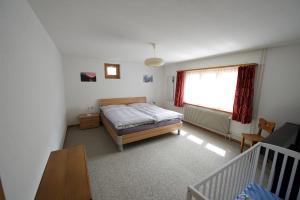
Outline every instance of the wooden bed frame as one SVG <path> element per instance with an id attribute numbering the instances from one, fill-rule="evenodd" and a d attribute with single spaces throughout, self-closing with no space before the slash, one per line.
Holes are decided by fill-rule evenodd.
<path id="1" fill-rule="evenodd" d="M 123 145 L 148 138 L 154 137 L 159 135 L 166 134 L 172 131 L 177 130 L 178 130 L 178 135 L 180 134 L 180 130 L 182 127 L 182 122 L 180 122 L 173 124 L 154 128 L 136 132 L 129 133 L 121 136 L 119 136 L 106 118 L 102 118 L 101 120 L 107 130 L 117 145 L 119 150 L 119 151 L 123 151 Z M 101 106 L 112 105 L 122 104 L 141 103 L 146 103 L 146 97 L 130 97 L 128 98 L 121 98 L 99 99 L 97 103 Z"/>

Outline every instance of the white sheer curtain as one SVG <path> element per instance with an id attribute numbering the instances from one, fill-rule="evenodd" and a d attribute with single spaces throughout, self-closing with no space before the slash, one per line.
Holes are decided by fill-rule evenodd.
<path id="1" fill-rule="evenodd" d="M 189 71 L 186 72 L 185 80 L 184 97 L 184 102 L 187 103 L 225 111 L 232 112 L 234 100 L 236 86 L 237 80 L 238 67 L 231 67 L 229 68 L 223 68 L 209 69 Z"/>

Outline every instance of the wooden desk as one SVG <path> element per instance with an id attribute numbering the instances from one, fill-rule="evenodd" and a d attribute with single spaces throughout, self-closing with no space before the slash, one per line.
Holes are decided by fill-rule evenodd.
<path id="1" fill-rule="evenodd" d="M 89 180 L 86 162 L 86 157 L 85 148 L 82 144 L 77 146 L 66 149 L 51 152 L 38 189 L 35 199 L 38 200 L 89 200 L 91 199 Z"/>

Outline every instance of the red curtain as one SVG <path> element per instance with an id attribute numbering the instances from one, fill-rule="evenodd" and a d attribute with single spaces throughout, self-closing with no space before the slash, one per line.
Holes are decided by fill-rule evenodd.
<path id="1" fill-rule="evenodd" d="M 251 122 L 252 120 L 252 116 L 254 89 L 255 69 L 256 65 L 250 65 L 248 66 L 239 67 L 238 70 L 238 75 L 234 101 L 232 119 L 241 122 L 242 124 L 246 124 Z"/>
<path id="2" fill-rule="evenodd" d="M 178 71 L 177 74 L 177 80 L 176 85 L 175 98 L 174 105 L 178 107 L 183 107 L 184 103 L 183 101 L 184 95 L 184 84 L 185 72 L 183 71 Z"/>

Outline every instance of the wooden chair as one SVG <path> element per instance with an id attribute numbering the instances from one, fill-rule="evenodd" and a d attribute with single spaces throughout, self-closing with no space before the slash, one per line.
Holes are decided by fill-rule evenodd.
<path id="1" fill-rule="evenodd" d="M 5 197 L 2 185 L 1 180 L 1 176 L 0 179 L 0 200 L 5 200 Z"/>
<path id="2" fill-rule="evenodd" d="M 240 151 L 242 154 L 245 140 L 247 140 L 251 142 L 251 146 L 257 143 L 258 142 L 262 141 L 265 138 L 261 136 L 262 129 L 263 130 L 264 130 L 270 134 L 272 133 L 274 129 L 276 124 L 274 122 L 270 122 L 260 117 L 258 125 L 259 130 L 257 134 L 249 133 L 242 133 L 241 147 Z"/>

